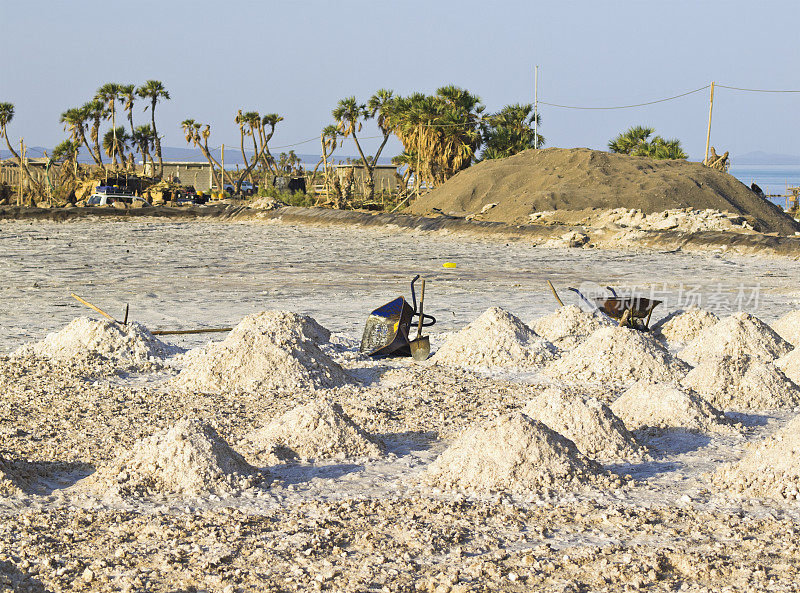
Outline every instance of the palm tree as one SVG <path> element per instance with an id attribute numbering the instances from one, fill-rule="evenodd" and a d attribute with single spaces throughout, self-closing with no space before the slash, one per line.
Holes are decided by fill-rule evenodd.
<path id="1" fill-rule="evenodd" d="M 41 195 L 42 189 L 40 185 L 33 177 L 27 165 L 17 152 L 13 148 L 8 138 L 7 127 L 12 120 L 14 116 L 15 109 L 13 104 L 9 102 L 0 102 L 0 137 L 4 138 L 8 149 L 17 161 L 20 170 L 24 172 L 31 186 L 37 193 Z M 31 197 L 31 202 L 34 200 Z"/>
<path id="2" fill-rule="evenodd" d="M 276 125 L 285 119 L 281 116 L 274 113 L 264 115 L 261 119 L 259 129 L 259 133 L 262 150 L 262 159 L 265 169 L 265 181 L 267 169 L 277 175 L 277 168 L 273 169 L 275 161 L 270 152 L 268 147 L 268 143 L 274 134 Z M 265 131 L 268 126 L 270 128 L 269 132 Z"/>
<path id="3" fill-rule="evenodd" d="M 157 132 L 155 120 L 155 109 L 159 100 L 170 100 L 170 95 L 161 82 L 156 80 L 148 80 L 145 84 L 136 89 L 136 93 L 140 98 L 150 99 L 151 120 L 151 124 L 155 141 L 156 154 L 159 161 L 159 177 L 163 177 L 163 164 L 161 142 Z M 147 110 L 147 105 L 144 110 Z"/>
<path id="4" fill-rule="evenodd" d="M 102 103 L 96 99 L 83 105 L 80 109 L 86 112 L 87 120 L 91 120 L 90 137 L 95 150 L 92 150 L 90 146 L 90 151 L 94 159 L 105 174 L 105 167 L 102 158 L 102 153 L 100 145 L 99 132 L 101 120 L 104 116 L 104 107 Z"/>
<path id="5" fill-rule="evenodd" d="M 120 102 L 127 114 L 132 135 L 134 133 L 133 110 L 136 95 L 135 92 L 135 85 L 129 83 L 129 85 L 120 85 Z"/>
<path id="6" fill-rule="evenodd" d="M 181 125 L 187 143 L 198 147 L 206 158 L 211 166 L 214 179 L 216 186 L 222 191 L 224 183 L 224 172 L 222 167 L 216 159 L 212 156 L 208 146 L 208 140 L 211 132 L 209 124 L 204 125 L 192 119 L 185 119 Z M 220 175 L 216 174 L 219 167 Z"/>
<path id="7" fill-rule="evenodd" d="M 70 132 L 70 138 L 76 145 L 76 151 L 80 149 L 80 146 L 85 145 L 94 159 L 94 155 L 89 145 L 86 136 L 88 113 L 84 106 L 79 108 L 71 108 L 62 113 L 60 117 L 60 123 L 64 124 L 64 130 Z"/>
<path id="8" fill-rule="evenodd" d="M 106 83 L 98 89 L 95 99 L 103 103 L 106 109 L 107 117 L 110 116 L 112 127 L 112 134 L 116 133 L 117 129 L 115 121 L 116 103 L 119 99 L 123 86 L 117 83 Z M 113 161 L 115 169 L 118 163 L 114 152 L 117 146 L 117 141 L 111 143 L 112 154 L 109 154 Z"/>
<path id="9" fill-rule="evenodd" d="M 106 132 L 103 138 L 103 147 L 107 155 L 112 158 L 112 161 L 115 168 L 117 167 L 117 156 L 119 156 L 120 163 L 124 165 L 126 160 L 125 151 L 127 144 L 131 139 L 122 125 Z"/>
<path id="10" fill-rule="evenodd" d="M 497 113 L 484 118 L 482 128 L 485 147 L 481 155 L 481 159 L 493 159 L 511 156 L 524 150 L 544 145 L 545 139 L 539 134 L 537 144 L 534 129 L 530 126 L 534 123 L 533 104 L 514 104 L 506 106 Z M 537 124 L 541 125 L 541 117 L 537 115 L 536 120 Z"/>
<path id="11" fill-rule="evenodd" d="M 149 124 L 145 124 L 136 127 L 131 137 L 133 143 L 139 150 L 142 156 L 142 164 L 145 168 L 149 159 L 152 173 L 155 168 L 150 151 L 154 146 L 154 139 L 152 129 Z"/>
<path id="12" fill-rule="evenodd" d="M 688 157 L 680 146 L 680 141 L 676 139 L 666 140 L 660 136 L 656 136 L 650 139 L 655 130 L 651 127 L 635 126 L 620 134 L 609 142 L 608 146 L 611 152 L 636 156 L 645 156 L 657 159 L 684 159 Z"/>

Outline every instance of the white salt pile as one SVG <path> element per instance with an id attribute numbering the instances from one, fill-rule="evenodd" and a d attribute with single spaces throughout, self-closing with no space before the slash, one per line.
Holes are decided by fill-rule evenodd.
<path id="1" fill-rule="evenodd" d="M 475 320 L 447 340 L 430 360 L 444 365 L 480 368 L 533 368 L 538 367 L 555 357 L 557 350 L 552 344 L 538 335 L 514 315 L 498 307 L 491 307 Z"/>
<path id="2" fill-rule="evenodd" d="M 643 379 L 655 382 L 678 382 L 690 368 L 685 363 L 675 358 L 657 341 L 653 337 L 646 333 L 623 327 L 612 326 L 602 328 L 596 331 L 580 345 L 543 369 L 542 374 L 556 380 L 568 383 L 599 383 L 624 386 Z"/>
<path id="3" fill-rule="evenodd" d="M 800 389 L 773 364 L 748 355 L 722 356 L 707 358 L 684 378 L 682 385 L 692 389 L 707 401 L 721 410 L 760 410 L 800 406 Z"/>
<path id="4" fill-rule="evenodd" d="M 263 428 L 253 432 L 248 437 L 255 445 L 260 455 L 275 453 L 278 457 L 285 456 L 316 460 L 334 458 L 340 459 L 351 458 L 378 458 L 383 450 L 383 444 L 354 423 L 338 404 L 322 398 L 311 403 L 294 408 L 271 422 Z"/>
<path id="5" fill-rule="evenodd" d="M 553 430 L 574 442 L 580 452 L 587 457 L 604 462 L 626 461 L 631 462 L 641 461 L 648 457 L 646 450 L 625 427 L 624 423 L 606 406 L 594 398 L 586 399 L 576 394 L 568 394 L 559 389 L 551 387 L 529 401 L 523 412 L 530 417 L 543 423 Z"/>
<path id="6" fill-rule="evenodd" d="M 181 350 L 168 345 L 154 337 L 143 325 L 133 322 L 124 325 L 114 322 L 81 317 L 75 319 L 59 332 L 49 334 L 42 341 L 19 348 L 12 356 L 19 358 L 30 356 L 49 359 L 61 363 L 110 363 L 135 367 L 161 360 L 176 353 Z"/>
<path id="7" fill-rule="evenodd" d="M 765 496 L 781 499 L 796 500 L 800 498 L 800 416 L 797 416 L 784 426 L 781 430 L 759 443 L 754 444 L 748 453 L 738 462 L 725 465 L 712 475 L 712 483 L 719 489 L 738 494 L 753 496 Z"/>
<path id="8" fill-rule="evenodd" d="M 212 427 L 197 420 L 182 420 L 168 430 L 162 431 L 139 441 L 89 478 L 90 486 L 104 494 L 115 496 L 132 496 L 145 498 L 167 494 L 197 495 L 228 493 L 246 489 L 261 481 L 265 476 L 251 466 L 220 437 Z"/>
<path id="9" fill-rule="evenodd" d="M 800 386 L 800 349 L 796 348 L 790 352 L 777 359 L 774 363 L 787 377 Z"/>
<path id="10" fill-rule="evenodd" d="M 551 489 L 561 490 L 590 482 L 601 474 L 601 468 L 597 463 L 583 456 L 574 444 L 542 423 L 521 413 L 502 416 L 484 425 L 468 429 L 445 450 L 429 467 L 422 479 L 424 483 L 444 488 L 458 488 L 472 490 L 502 490 L 521 493 L 542 493 Z"/>
<path id="11" fill-rule="evenodd" d="M 784 315 L 775 322 L 771 324 L 772 329 L 785 340 L 796 347 L 800 345 L 800 310 L 790 312 Z"/>
<path id="12" fill-rule="evenodd" d="M 714 313 L 692 306 L 689 310 L 676 311 L 653 325 L 653 333 L 657 338 L 662 339 L 672 348 L 683 346 L 691 342 L 704 330 L 716 324 L 720 320 Z"/>
<path id="13" fill-rule="evenodd" d="M 680 358 L 696 366 L 706 359 L 721 356 L 735 357 L 744 354 L 770 362 L 790 351 L 793 347 L 761 320 L 745 312 L 738 312 L 701 331 L 696 338 L 679 353 Z"/>
<path id="14" fill-rule="evenodd" d="M 724 414 L 689 389 L 663 383 L 651 383 L 644 380 L 636 383 L 621 395 L 611 406 L 612 411 L 619 417 L 630 430 L 655 429 L 679 429 L 704 432 L 718 432 L 731 430 L 735 423 L 727 418 Z"/>
<path id="15" fill-rule="evenodd" d="M 575 347 L 600 327 L 613 324 L 608 318 L 601 315 L 594 315 L 585 311 L 574 305 L 567 305 L 561 307 L 551 314 L 536 319 L 532 325 L 533 330 L 560 349 L 567 350 Z"/>
<path id="16" fill-rule="evenodd" d="M 209 344 L 186 355 L 186 365 L 176 379 L 176 386 L 203 392 L 220 393 L 228 391 L 237 392 L 266 393 L 271 390 L 292 390 L 336 387 L 349 382 L 346 371 L 319 348 L 318 344 L 329 341 L 330 333 L 310 317 L 289 312 L 272 310 L 249 315 L 238 324 L 223 341 Z"/>

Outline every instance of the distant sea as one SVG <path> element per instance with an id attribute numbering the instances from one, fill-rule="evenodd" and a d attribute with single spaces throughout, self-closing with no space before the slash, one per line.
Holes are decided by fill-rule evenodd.
<path id="1" fill-rule="evenodd" d="M 800 165 L 744 165 L 738 166 L 733 163 L 727 171 L 749 187 L 754 181 L 767 194 L 781 194 L 785 195 L 787 186 L 792 187 L 800 187 Z M 785 205 L 784 198 L 771 198 L 772 201 L 781 206 Z"/>

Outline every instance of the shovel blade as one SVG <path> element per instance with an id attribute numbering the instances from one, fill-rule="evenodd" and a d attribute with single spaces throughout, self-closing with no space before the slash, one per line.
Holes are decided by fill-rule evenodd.
<path id="1" fill-rule="evenodd" d="M 424 337 L 420 337 L 413 340 L 409 343 L 412 356 L 414 360 L 423 361 L 429 357 L 430 353 L 430 344 L 429 337 L 425 336 Z"/>

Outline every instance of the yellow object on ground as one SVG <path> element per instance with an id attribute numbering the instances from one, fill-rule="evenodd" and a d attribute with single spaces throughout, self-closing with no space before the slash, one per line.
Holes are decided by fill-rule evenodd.
<path id="1" fill-rule="evenodd" d="M 457 266 L 457 264 L 453 262 L 447 262 L 443 263 L 443 265 L 444 268 L 456 268 Z"/>

